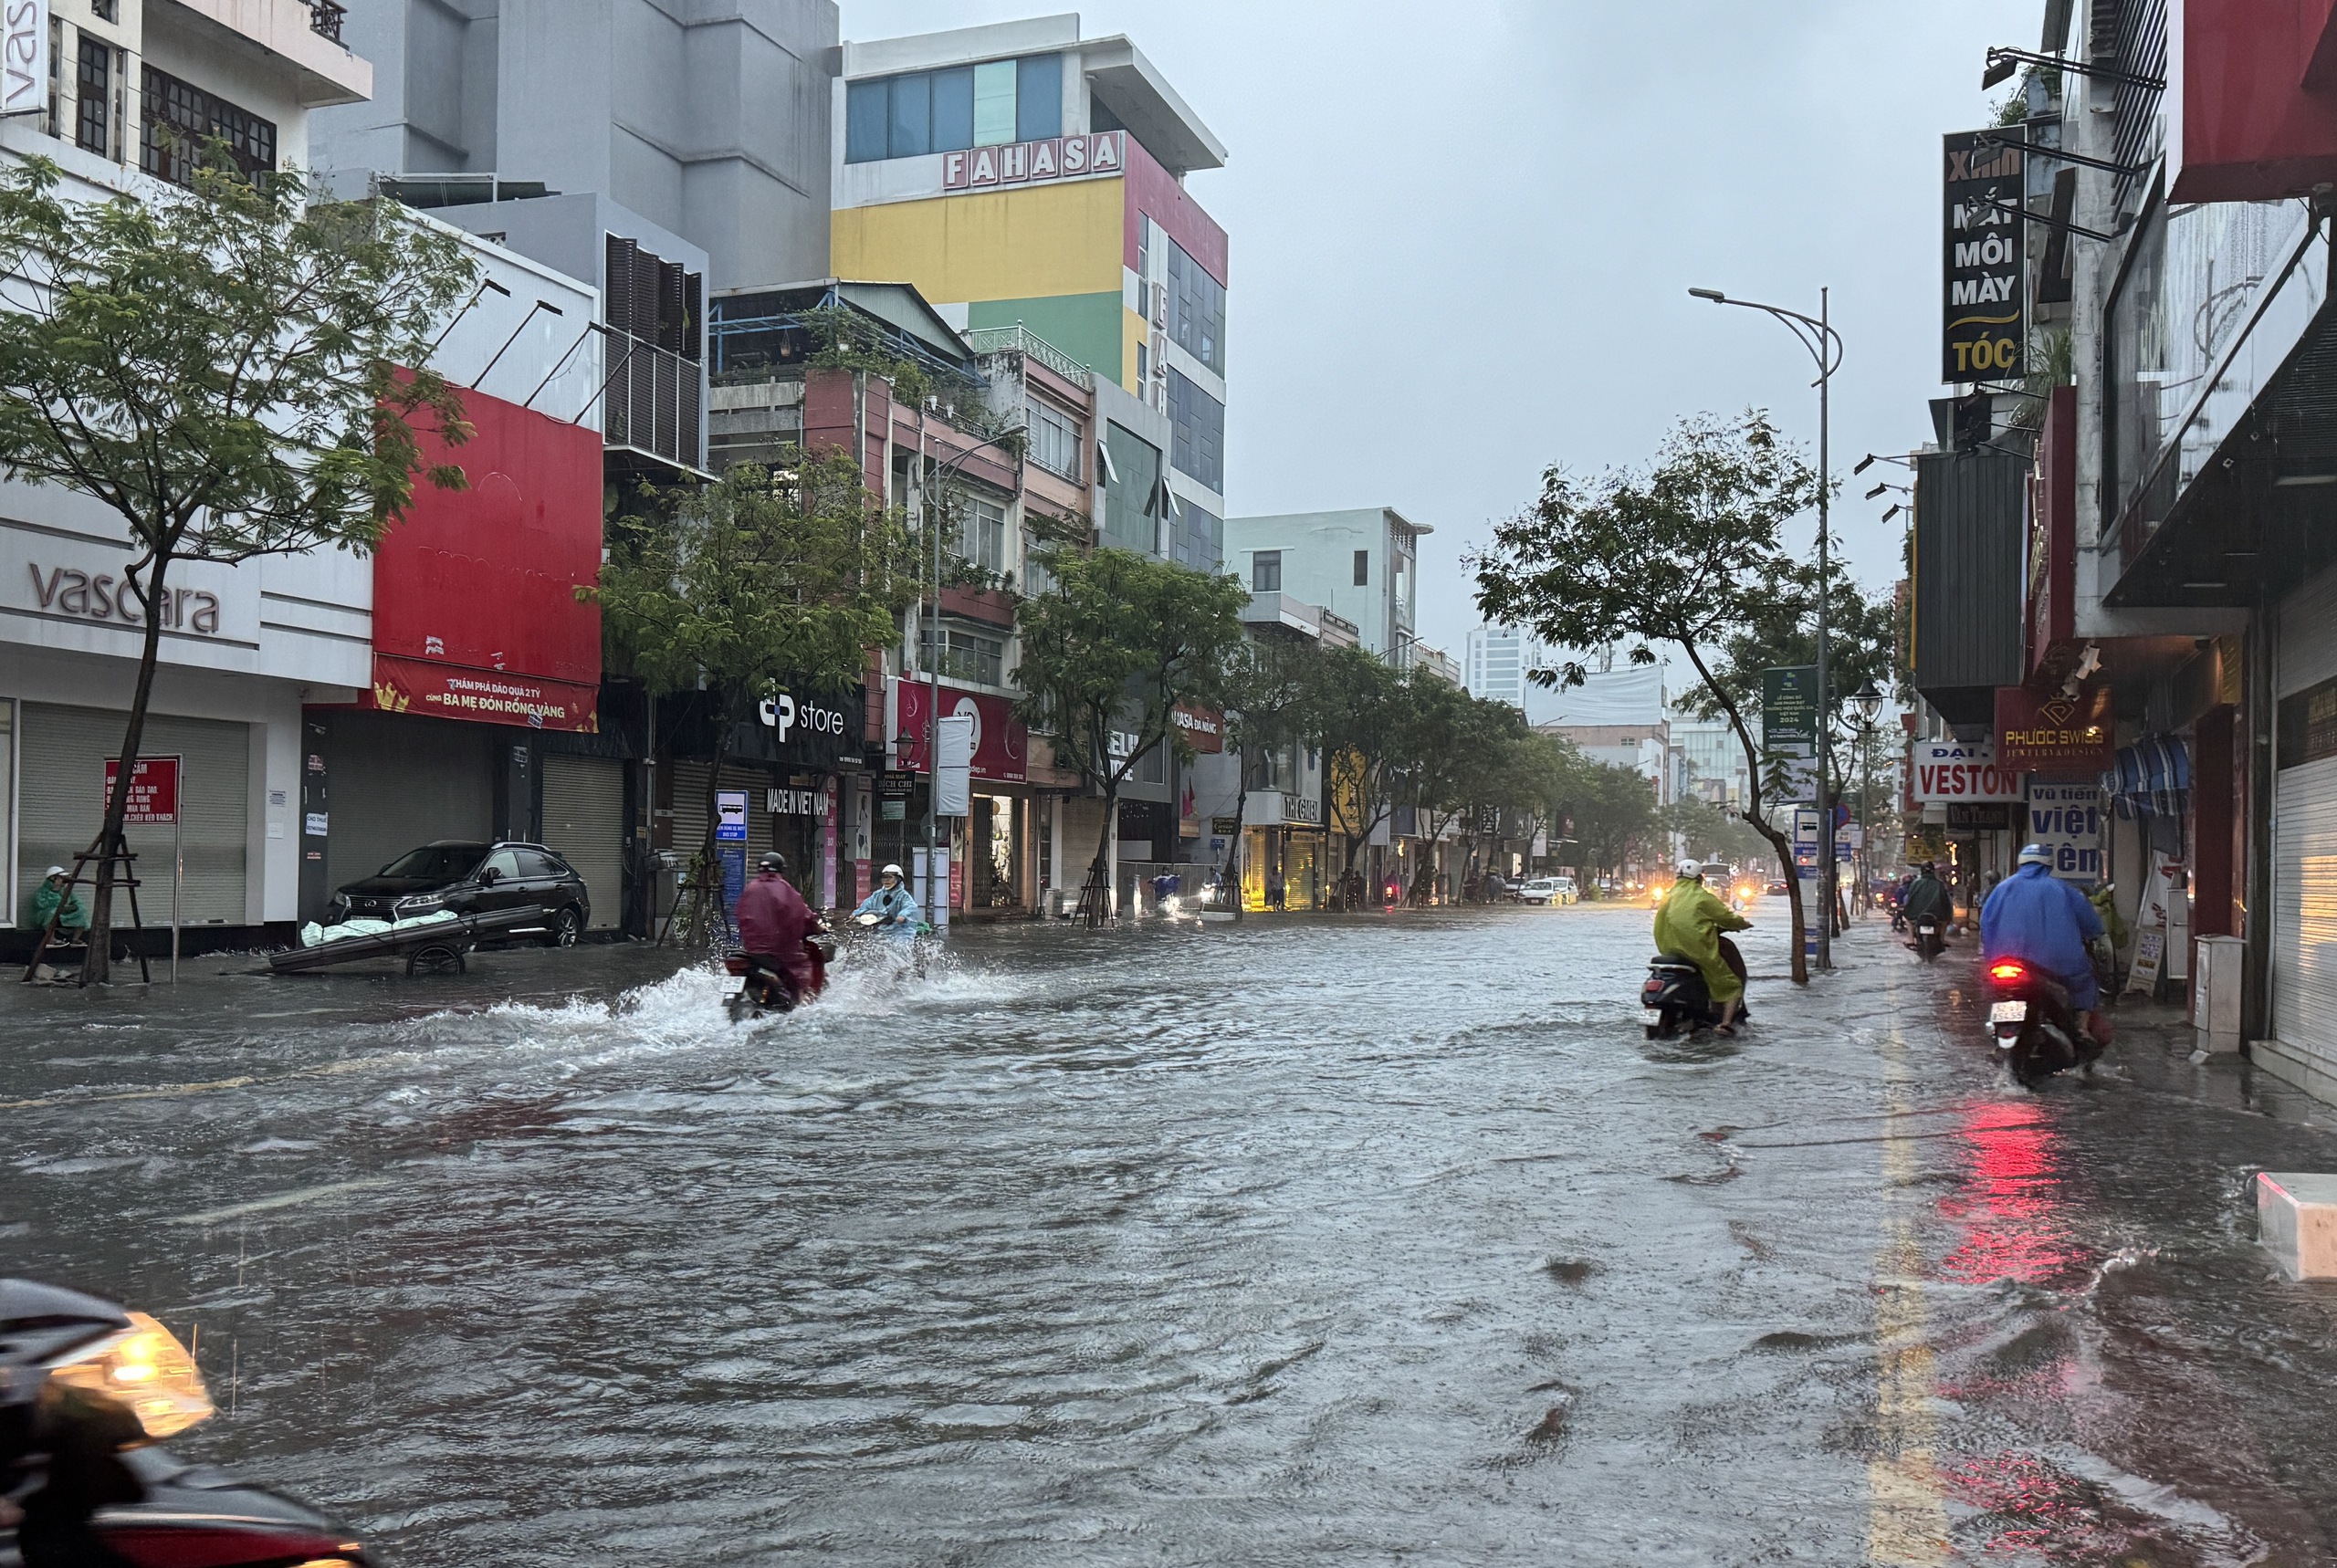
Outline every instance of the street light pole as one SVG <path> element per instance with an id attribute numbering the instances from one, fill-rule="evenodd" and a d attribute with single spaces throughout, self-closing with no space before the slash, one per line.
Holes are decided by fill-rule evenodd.
<path id="1" fill-rule="evenodd" d="M 1819 393 L 1817 653 L 1818 712 L 1830 716 L 1829 679 L 1829 472 L 1830 378 L 1842 361 L 1844 342 L 1830 326 L 1830 287 L 1821 287 L 1820 313 L 1815 318 L 1785 308 L 1733 298 L 1717 289 L 1691 287 L 1691 297 L 1765 312 L 1783 323 L 1812 355 L 1818 373 L 1815 384 Z M 1822 717 L 1818 727 L 1818 806 L 1820 818 L 1820 916 L 1817 929 L 1817 968 L 1830 969 L 1830 941 L 1837 900 L 1838 879 L 1830 790 L 1831 719 Z"/>

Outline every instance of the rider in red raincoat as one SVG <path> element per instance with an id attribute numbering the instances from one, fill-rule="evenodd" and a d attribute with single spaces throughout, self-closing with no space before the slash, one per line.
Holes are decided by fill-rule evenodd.
<path id="1" fill-rule="evenodd" d="M 783 856 L 774 851 L 760 857 L 758 875 L 743 889 L 736 912 L 743 947 L 755 967 L 783 977 L 791 1002 L 802 1001 L 814 978 L 812 961 L 805 947 L 805 938 L 815 927 L 815 918 L 802 897 L 783 875 L 786 867 Z"/>

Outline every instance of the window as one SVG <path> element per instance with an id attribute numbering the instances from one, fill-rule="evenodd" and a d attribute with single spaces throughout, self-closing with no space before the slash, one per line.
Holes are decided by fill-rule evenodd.
<path id="1" fill-rule="evenodd" d="M 1221 495 L 1225 490 L 1222 458 L 1223 436 L 1223 406 L 1217 399 L 1171 366 L 1167 372 L 1168 410 L 1173 434 L 1171 461 L 1174 467 Z"/>
<path id="2" fill-rule="evenodd" d="M 118 0 L 91 0 L 91 11 L 96 19 L 110 23 L 118 23 Z"/>
<path id="3" fill-rule="evenodd" d="M 1046 55 L 910 73 L 847 83 L 846 162 L 864 162 L 1052 138 L 1062 134 L 1062 70 L 1060 55 Z"/>
<path id="4" fill-rule="evenodd" d="M 1106 438 L 1109 476 L 1106 488 L 1104 529 L 1107 544 L 1149 555 L 1157 549 L 1158 492 L 1161 489 L 1161 454 L 1151 444 L 1117 424 L 1106 423 Z"/>
<path id="5" fill-rule="evenodd" d="M 920 665 L 927 670 L 937 670 L 943 678 L 994 687 L 1004 685 L 1004 643 L 1001 637 L 977 632 L 959 626 L 945 625 L 942 630 L 943 644 L 942 654 L 937 664 L 932 656 L 932 629 L 928 624 L 919 630 Z"/>
<path id="6" fill-rule="evenodd" d="M 1224 373 L 1223 339 L 1224 335 L 1225 288 L 1172 239 L 1168 240 L 1168 287 L 1170 308 L 1169 331 L 1176 343 L 1220 376 Z"/>
<path id="7" fill-rule="evenodd" d="M 1026 402 L 1026 428 L 1029 454 L 1032 462 L 1050 472 L 1076 483 L 1083 477 L 1080 453 L 1080 427 L 1074 419 L 1040 402 L 1032 399 Z"/>
<path id="8" fill-rule="evenodd" d="M 110 129 L 115 51 L 111 46 L 84 31 L 79 36 L 77 89 L 79 97 L 76 134 L 77 146 L 103 157 L 111 156 Z"/>
<path id="9" fill-rule="evenodd" d="M 494 872 L 498 878 L 508 880 L 519 877 L 521 873 L 519 861 L 515 852 L 509 850 L 498 850 L 488 856 L 480 873 L 482 879 L 487 872 Z"/>
<path id="10" fill-rule="evenodd" d="M 276 169 L 277 125 L 149 65 L 143 68 L 141 159 L 144 172 L 173 183 L 190 185 L 201 141 L 216 137 L 225 141 L 236 163 L 247 175 Z"/>
<path id="11" fill-rule="evenodd" d="M 1252 552 L 1252 589 L 1254 593 L 1279 592 L 1282 587 L 1282 562 L 1280 550 Z"/>
<path id="12" fill-rule="evenodd" d="M 1176 531 L 1173 556 L 1179 563 L 1215 575 L 1222 560 L 1222 521 L 1218 517 L 1188 499 L 1179 501 L 1179 524 Z"/>
<path id="13" fill-rule="evenodd" d="M 982 571 L 1001 575 L 1006 569 L 1005 558 L 1006 516 L 1004 507 L 997 503 L 976 496 L 960 502 L 960 525 L 957 549 L 961 559 Z"/>
<path id="14" fill-rule="evenodd" d="M 1369 581 L 1369 571 L 1370 553 L 1368 549 L 1358 549 L 1353 552 L 1353 585 L 1359 587 L 1368 586 Z"/>
<path id="15" fill-rule="evenodd" d="M 1026 57 L 1015 62 L 1017 77 L 1015 140 L 1022 141 L 1047 140 L 1062 135 L 1062 57 L 1058 55 Z"/>
<path id="16" fill-rule="evenodd" d="M 532 879 L 555 879 L 567 875 L 567 869 L 550 855 L 540 852 L 523 850 L 516 852 L 522 876 Z"/>

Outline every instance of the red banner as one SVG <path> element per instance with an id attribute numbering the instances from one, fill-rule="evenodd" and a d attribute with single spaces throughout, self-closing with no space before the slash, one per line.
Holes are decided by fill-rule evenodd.
<path id="1" fill-rule="evenodd" d="M 971 771 L 974 778 L 999 782 L 1022 783 L 1027 779 L 1028 736 L 1025 727 L 1012 716 L 1011 703 L 1004 697 L 962 691 L 945 685 L 940 688 L 941 712 L 946 717 L 971 713 L 975 720 L 975 744 Z M 913 772 L 929 772 L 927 756 L 930 685 L 915 678 L 893 677 L 886 682 L 893 694 L 893 735 L 897 768 Z"/>
<path id="2" fill-rule="evenodd" d="M 126 825 L 171 825 L 177 821 L 182 758 L 176 756 L 140 757 L 132 770 L 125 818 Z M 109 758 L 105 763 L 104 804 L 110 807 L 119 777 L 120 758 Z"/>
<path id="3" fill-rule="evenodd" d="M 378 710 L 549 729 L 590 732 L 597 731 L 597 687 L 491 670 L 480 670 L 376 653 L 370 706 Z"/>

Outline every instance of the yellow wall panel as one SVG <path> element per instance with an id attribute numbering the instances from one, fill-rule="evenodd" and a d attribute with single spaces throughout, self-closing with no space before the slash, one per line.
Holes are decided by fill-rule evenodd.
<path id="1" fill-rule="evenodd" d="M 1125 242 L 1125 182 L 1109 178 L 837 210 L 832 215 L 832 258 L 835 275 L 847 279 L 910 282 L 934 302 L 1116 292 L 1121 288 Z"/>
<path id="2" fill-rule="evenodd" d="M 1119 380 L 1124 389 L 1141 396 L 1143 390 L 1136 383 L 1139 359 L 1137 349 L 1149 343 L 1150 329 L 1147 319 L 1138 313 L 1122 309 L 1125 340 Z M 1148 354 L 1145 362 L 1149 370 Z"/>

